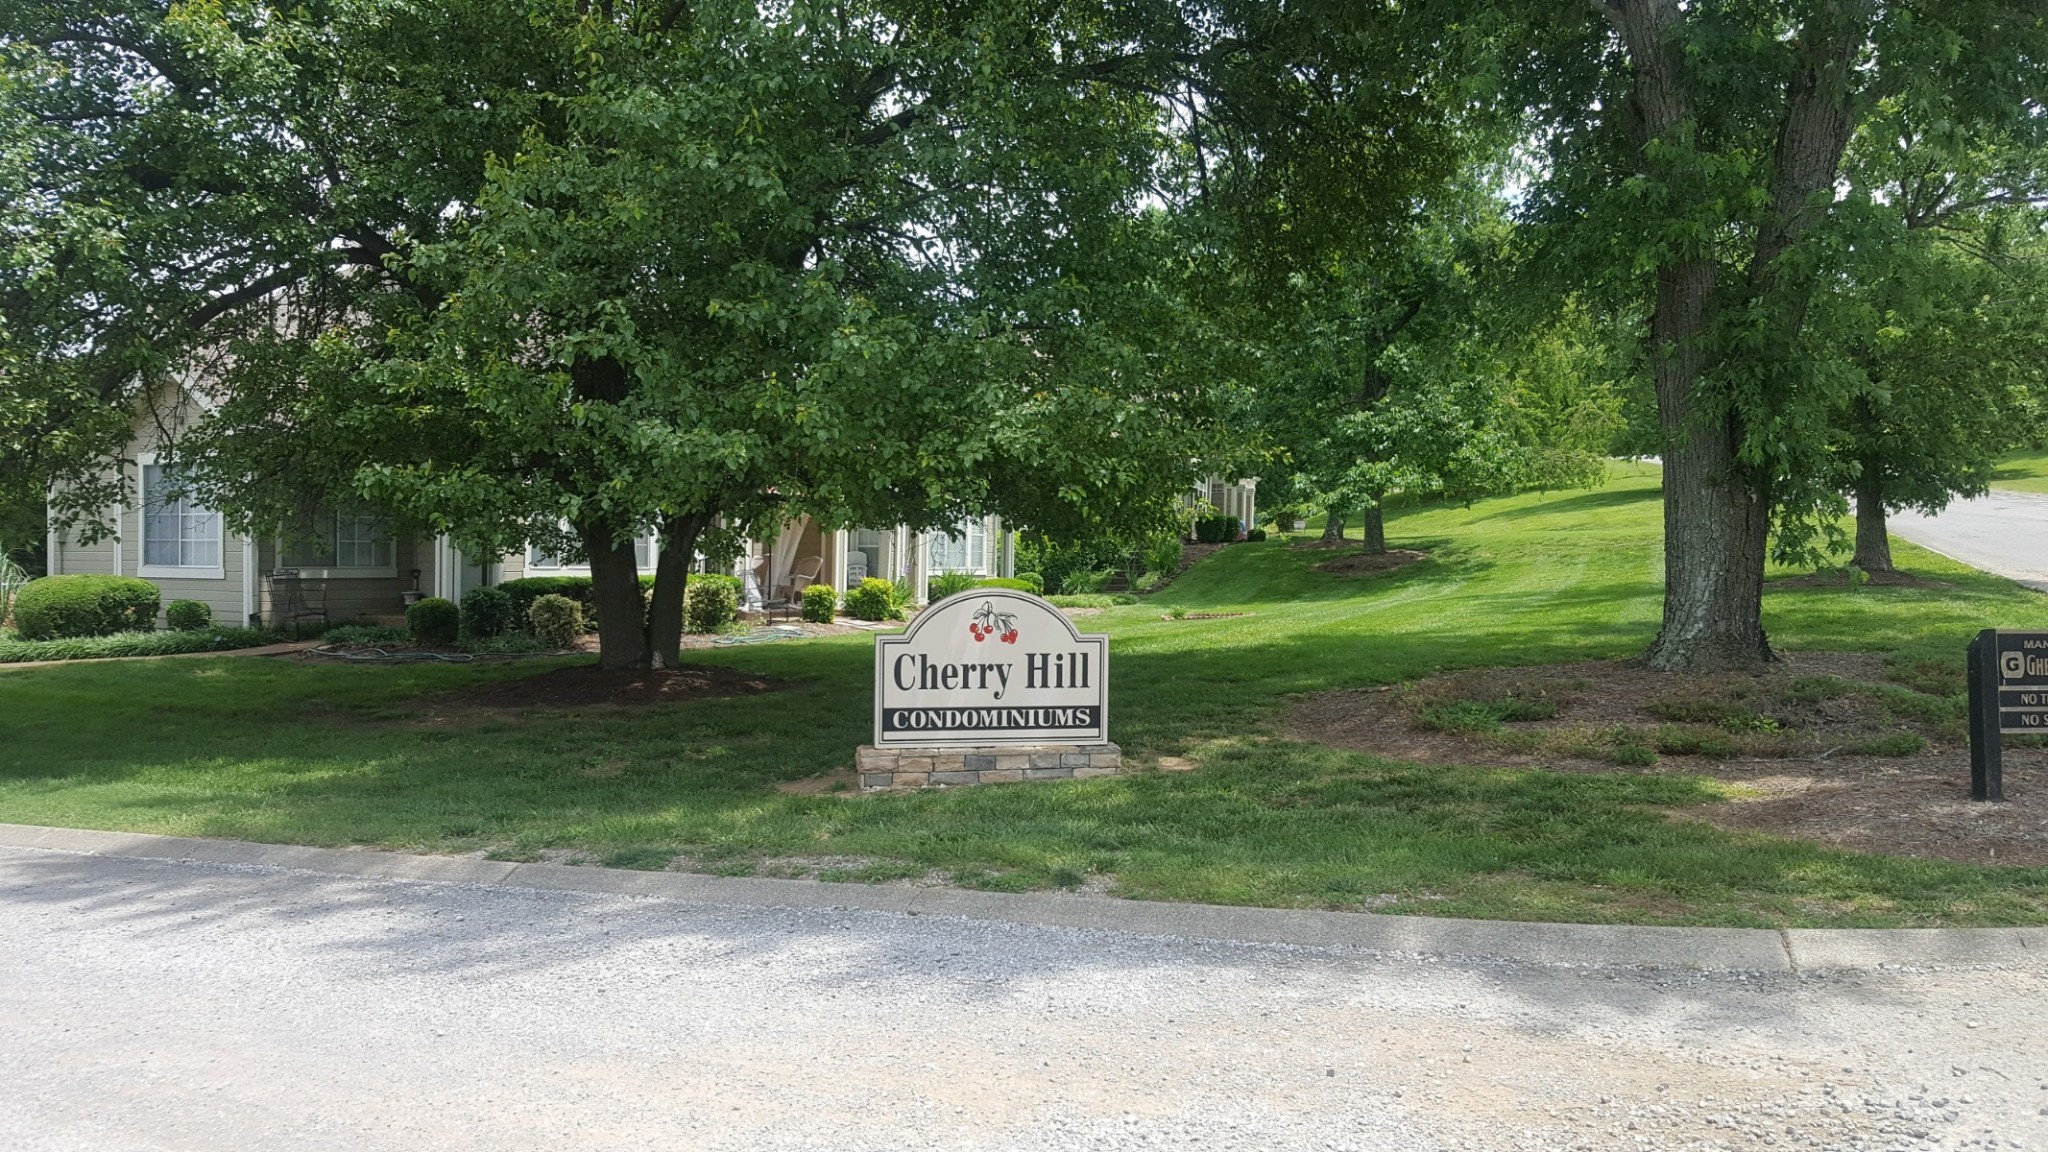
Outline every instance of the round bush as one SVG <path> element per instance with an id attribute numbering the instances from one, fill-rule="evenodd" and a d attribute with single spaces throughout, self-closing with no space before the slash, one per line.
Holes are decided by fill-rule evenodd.
<path id="1" fill-rule="evenodd" d="M 808 622 L 828 624 L 833 621 L 838 603 L 837 591 L 832 585 L 819 583 L 807 586 L 803 591 L 801 615 L 803 620 Z"/>
<path id="2" fill-rule="evenodd" d="M 446 599 L 432 597 L 419 600 L 406 610 L 406 622 L 415 642 L 431 646 L 451 646 L 457 639 L 460 623 L 460 612 L 456 604 Z"/>
<path id="3" fill-rule="evenodd" d="M 79 574 L 47 577 L 29 582 L 16 594 L 13 613 L 18 636 L 26 641 L 110 635 L 128 631 L 148 631 L 153 628 L 161 598 L 157 587 L 144 579 L 99 574 Z"/>
<path id="4" fill-rule="evenodd" d="M 736 620 L 738 612 L 737 579 L 732 577 L 720 578 L 714 575 L 692 577 L 686 586 L 684 597 L 684 625 L 686 631 L 697 633 L 715 632 Z"/>
<path id="5" fill-rule="evenodd" d="M 211 607 L 202 602 L 190 600 L 175 600 L 165 607 L 165 617 L 171 630 L 193 632 L 205 629 L 212 623 Z"/>
<path id="6" fill-rule="evenodd" d="M 847 591 L 845 598 L 845 607 L 848 615 L 856 619 L 867 621 L 881 621 L 897 618 L 897 608 L 894 584 L 890 581 L 875 577 L 868 577 L 860 585 Z"/>
<path id="7" fill-rule="evenodd" d="M 561 594 L 544 594 L 534 599 L 527 613 L 528 626 L 533 635 L 549 648 L 559 650 L 573 647 L 584 630 L 582 607 L 577 601 Z"/>
<path id="8" fill-rule="evenodd" d="M 1043 595 L 1045 587 L 1044 578 L 1037 572 L 1018 572 L 1014 579 L 1024 586 L 1023 590 L 1028 591 L 1035 595 Z"/>
<path id="9" fill-rule="evenodd" d="M 499 636 L 511 629 L 514 619 L 512 597 L 497 587 L 477 587 L 464 594 L 460 604 L 461 631 L 466 637 L 474 639 L 487 639 Z"/>

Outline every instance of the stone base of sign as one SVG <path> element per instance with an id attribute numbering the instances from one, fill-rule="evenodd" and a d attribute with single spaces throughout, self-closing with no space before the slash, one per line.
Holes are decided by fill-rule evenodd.
<path id="1" fill-rule="evenodd" d="M 865 791 L 1099 777 L 1117 774 L 1122 770 L 1120 747 L 1114 743 L 1084 745 L 1070 744 L 936 748 L 860 746 L 856 757 L 861 789 Z"/>

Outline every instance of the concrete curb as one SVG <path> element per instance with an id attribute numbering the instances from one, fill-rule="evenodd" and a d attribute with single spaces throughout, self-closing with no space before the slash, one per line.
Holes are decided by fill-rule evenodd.
<path id="1" fill-rule="evenodd" d="M 687 903 L 773 908 L 878 911 L 1234 942 L 1361 949 L 1373 952 L 1560 966 L 1780 972 L 1959 967 L 2048 968 L 2048 928 L 1865 930 L 1684 928 L 1511 922 L 1167 903 L 1048 893 L 1001 893 L 637 871 L 322 848 L 7 824 L 0 824 L 0 846 L 134 859 L 262 866 L 344 876 L 656 898 Z"/>

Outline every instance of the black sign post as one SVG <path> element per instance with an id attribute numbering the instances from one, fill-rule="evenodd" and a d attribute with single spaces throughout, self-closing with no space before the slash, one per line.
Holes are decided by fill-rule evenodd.
<path id="1" fill-rule="evenodd" d="M 2003 801 L 2001 735 L 2008 734 L 2048 735 L 2048 632 L 1983 631 L 1969 645 L 1968 672 L 1973 800 Z"/>

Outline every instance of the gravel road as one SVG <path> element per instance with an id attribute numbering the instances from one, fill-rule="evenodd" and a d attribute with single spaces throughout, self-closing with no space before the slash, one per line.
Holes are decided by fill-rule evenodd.
<path id="1" fill-rule="evenodd" d="M 724 908 L 659 900 L 384 880 L 0 848 L 0 1147 L 19 1150 L 864 1149 L 1401 1149 L 2048 1149 L 2048 978 L 2035 971 L 1881 971 L 1842 975 L 1704 975 L 1557 968 L 1212 943 L 886 913 Z"/>
<path id="2" fill-rule="evenodd" d="M 1908 511 L 1893 512 L 1887 518 L 1889 532 L 1977 568 L 2005 576 L 2039 590 L 2048 591 L 2048 496 L 1995 490 L 1977 498 L 1955 501 L 1933 517 Z"/>

